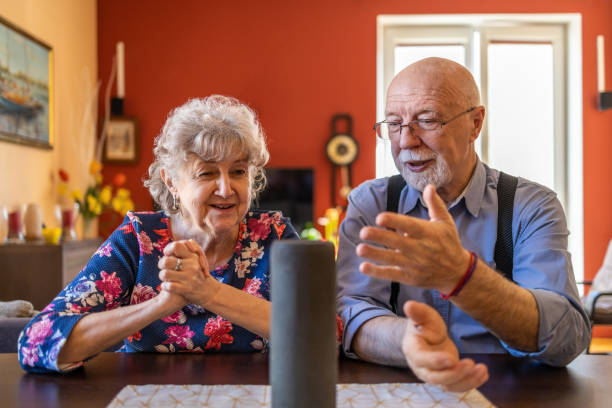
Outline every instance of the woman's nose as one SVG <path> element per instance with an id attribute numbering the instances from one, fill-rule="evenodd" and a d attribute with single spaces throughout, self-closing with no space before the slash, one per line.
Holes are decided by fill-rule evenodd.
<path id="1" fill-rule="evenodd" d="M 232 195 L 232 190 L 230 182 L 230 179 L 228 174 L 220 174 L 220 175 L 217 180 L 217 189 L 216 194 L 222 197 L 227 197 Z"/>

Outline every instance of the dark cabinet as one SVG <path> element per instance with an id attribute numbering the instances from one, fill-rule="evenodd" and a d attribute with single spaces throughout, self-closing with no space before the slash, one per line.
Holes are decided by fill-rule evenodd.
<path id="1" fill-rule="evenodd" d="M 83 268 L 101 243 L 102 239 L 92 239 L 64 243 L 60 245 L 38 244 L 27 243 L 23 244 L 10 244 L 0 245 L 0 301 L 7 301 L 19 299 L 30 301 L 38 311 L 44 308 Z"/>

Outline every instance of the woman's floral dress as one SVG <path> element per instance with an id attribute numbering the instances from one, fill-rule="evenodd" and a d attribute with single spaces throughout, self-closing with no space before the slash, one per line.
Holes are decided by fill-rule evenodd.
<path id="1" fill-rule="evenodd" d="M 160 290 L 158 261 L 163 255 L 163 249 L 172 239 L 167 214 L 160 212 L 128 213 L 124 221 L 101 246 L 78 276 L 39 314 L 25 327 L 18 341 L 18 355 L 21 367 L 32 372 L 64 371 L 81 366 L 82 362 L 63 367 L 57 366 L 57 356 L 75 324 L 85 315 L 145 301 L 156 296 Z M 251 352 L 265 349 L 266 340 L 196 305 L 189 305 L 175 313 L 152 323 L 128 337 L 119 351 L 130 352 Z M 239 226 L 239 237 L 232 257 L 228 263 L 210 272 L 219 281 L 268 300 L 270 296 L 269 275 L 269 249 L 272 242 L 278 239 L 297 238 L 297 233 L 280 212 L 249 211 Z"/>

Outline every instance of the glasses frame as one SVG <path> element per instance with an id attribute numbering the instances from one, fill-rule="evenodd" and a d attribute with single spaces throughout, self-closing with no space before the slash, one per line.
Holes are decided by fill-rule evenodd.
<path id="1" fill-rule="evenodd" d="M 390 135 L 388 139 L 381 136 L 378 130 L 382 124 L 395 124 L 399 125 L 399 130 L 396 135 L 401 135 L 402 129 L 408 127 L 414 135 L 415 128 L 424 132 L 434 132 L 440 130 L 444 126 L 458 118 L 463 115 L 471 112 L 475 110 L 478 106 L 472 106 L 466 110 L 456 115 L 445 121 L 437 119 L 427 119 L 428 122 L 436 122 L 440 125 L 434 129 L 427 130 L 422 128 L 419 123 L 423 120 L 416 120 L 410 121 L 405 124 L 394 122 L 388 122 L 385 120 L 375 123 L 373 127 L 376 133 L 377 137 L 383 140 L 392 140 Z"/>

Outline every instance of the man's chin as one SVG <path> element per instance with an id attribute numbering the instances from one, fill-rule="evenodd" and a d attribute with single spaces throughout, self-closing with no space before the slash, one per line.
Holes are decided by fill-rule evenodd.
<path id="1" fill-rule="evenodd" d="M 410 186 L 419 191 L 422 192 L 428 184 L 433 184 L 437 188 L 440 181 L 433 177 L 433 172 L 428 171 L 417 173 L 415 173 L 405 168 L 402 173 L 403 177 Z"/>

